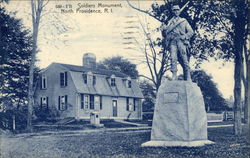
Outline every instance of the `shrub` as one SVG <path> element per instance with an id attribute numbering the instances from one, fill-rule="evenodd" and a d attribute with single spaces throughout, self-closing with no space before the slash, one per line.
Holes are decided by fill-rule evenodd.
<path id="1" fill-rule="evenodd" d="M 18 108 L 8 109 L 7 110 L 0 112 L 0 128 L 4 129 L 13 130 L 13 118 L 15 118 L 16 130 L 21 130 L 26 128 L 27 122 L 27 107 L 22 107 Z"/>
<path id="2" fill-rule="evenodd" d="M 34 111 L 36 118 L 37 116 L 37 121 L 48 121 L 50 119 L 57 119 L 55 118 L 59 117 L 59 112 L 54 108 L 42 108 L 38 106 L 35 106 Z"/>

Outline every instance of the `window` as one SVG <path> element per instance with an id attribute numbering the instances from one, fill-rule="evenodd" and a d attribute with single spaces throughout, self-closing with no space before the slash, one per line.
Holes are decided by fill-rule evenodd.
<path id="1" fill-rule="evenodd" d="M 126 110 L 129 111 L 134 111 L 135 109 L 135 104 L 134 103 L 136 102 L 132 101 L 132 98 L 126 98 Z"/>
<path id="2" fill-rule="evenodd" d="M 93 85 L 97 84 L 96 83 L 96 76 L 93 76 Z"/>
<path id="3" fill-rule="evenodd" d="M 89 108 L 89 104 L 88 106 L 89 102 L 89 96 L 88 95 L 84 95 L 84 103 L 85 109 L 88 109 Z"/>
<path id="4" fill-rule="evenodd" d="M 90 95 L 90 109 L 94 109 L 94 95 Z"/>
<path id="5" fill-rule="evenodd" d="M 41 89 L 46 89 L 47 87 L 47 77 L 44 75 L 42 75 L 41 80 Z"/>
<path id="6" fill-rule="evenodd" d="M 111 78 L 111 86 L 116 86 L 116 82 L 115 78 Z"/>
<path id="7" fill-rule="evenodd" d="M 67 72 L 61 72 L 60 75 L 60 85 L 63 86 L 67 86 Z"/>
<path id="8" fill-rule="evenodd" d="M 84 94 L 80 94 L 80 101 L 81 109 L 84 109 Z"/>
<path id="9" fill-rule="evenodd" d="M 48 97 L 41 97 L 40 100 L 40 108 L 43 109 L 48 109 Z"/>
<path id="10" fill-rule="evenodd" d="M 87 78 L 88 80 L 87 74 L 84 74 L 82 75 L 84 84 L 87 84 Z"/>
<path id="11" fill-rule="evenodd" d="M 133 87 L 130 85 L 132 85 L 131 80 L 128 80 L 128 86 L 127 84 L 128 88 L 129 88 Z"/>
<path id="12" fill-rule="evenodd" d="M 59 96 L 58 99 L 58 109 L 61 110 L 66 110 L 67 109 L 68 99 L 67 95 L 63 96 Z"/>

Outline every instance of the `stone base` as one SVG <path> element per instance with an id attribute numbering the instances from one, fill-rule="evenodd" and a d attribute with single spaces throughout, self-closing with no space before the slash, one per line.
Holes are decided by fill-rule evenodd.
<path id="1" fill-rule="evenodd" d="M 200 89 L 195 83 L 188 81 L 164 81 L 161 85 L 158 91 L 157 96 L 154 113 L 151 134 L 151 141 L 143 144 L 142 146 L 200 146 L 212 143 L 207 138 L 207 118 L 202 94 Z"/>
<path id="2" fill-rule="evenodd" d="M 183 141 L 150 141 L 146 142 L 141 145 L 143 147 L 198 147 L 211 144 L 214 144 L 214 142 L 207 140 L 201 140 L 199 141 L 189 141 L 191 142 Z"/>
<path id="3" fill-rule="evenodd" d="M 104 127 L 104 124 L 89 124 L 93 127 L 100 128 Z"/>

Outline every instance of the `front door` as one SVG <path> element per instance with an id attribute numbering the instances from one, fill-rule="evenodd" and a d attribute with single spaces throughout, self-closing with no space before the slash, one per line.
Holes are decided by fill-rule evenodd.
<path id="1" fill-rule="evenodd" d="M 117 117 L 117 100 L 113 100 L 112 102 L 113 110 L 113 117 Z"/>

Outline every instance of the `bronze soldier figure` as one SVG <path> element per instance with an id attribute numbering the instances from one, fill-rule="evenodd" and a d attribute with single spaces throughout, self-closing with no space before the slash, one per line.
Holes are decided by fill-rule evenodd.
<path id="1" fill-rule="evenodd" d="M 184 80 L 192 81 L 191 80 L 190 71 L 188 59 L 187 54 L 188 48 L 190 45 L 189 41 L 191 37 L 192 37 L 194 33 L 193 30 L 187 20 L 184 18 L 179 17 L 180 11 L 180 9 L 178 5 L 174 5 L 172 8 L 173 14 L 174 12 L 174 17 L 169 21 L 168 25 L 163 27 L 164 31 L 166 40 L 166 44 L 170 51 L 171 59 L 171 64 L 172 80 L 177 80 L 177 59 L 181 65 L 183 69 Z"/>

